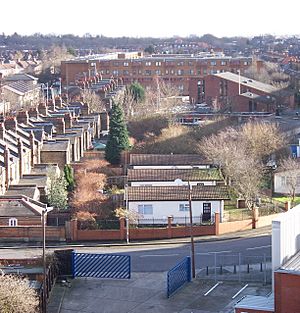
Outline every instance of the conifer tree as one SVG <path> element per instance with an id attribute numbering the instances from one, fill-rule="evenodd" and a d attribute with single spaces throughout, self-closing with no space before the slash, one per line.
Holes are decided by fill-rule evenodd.
<path id="1" fill-rule="evenodd" d="M 119 164 L 121 157 L 121 152 L 128 149 L 129 147 L 128 131 L 124 120 L 124 116 L 123 111 L 119 104 L 114 102 L 112 106 L 110 121 L 109 137 L 107 143 L 105 151 L 105 156 L 106 160 L 112 164 Z"/>

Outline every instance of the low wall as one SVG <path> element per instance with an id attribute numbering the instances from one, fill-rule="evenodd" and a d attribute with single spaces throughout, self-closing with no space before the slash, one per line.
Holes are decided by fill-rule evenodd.
<path id="1" fill-rule="evenodd" d="M 271 225 L 272 224 L 272 220 L 276 218 L 280 213 L 276 213 L 278 214 L 274 214 L 266 216 L 260 216 L 257 222 L 256 221 L 256 226 L 257 228 Z"/>
<path id="2" fill-rule="evenodd" d="M 181 227 L 149 228 L 130 228 L 129 232 L 129 236 L 131 240 L 156 239 L 178 238 L 181 237 L 190 237 L 190 228 L 185 226 Z M 126 230 L 121 228 L 120 230 L 77 230 L 77 236 L 76 240 L 82 241 L 105 240 L 126 240 Z M 215 225 L 204 225 L 202 226 L 193 226 L 193 232 L 194 236 L 209 235 L 216 235 Z"/>
<path id="3" fill-rule="evenodd" d="M 7 241 L 42 241 L 42 227 L 36 226 L 24 226 L 10 227 L 6 227 L 0 226 L 0 241 Z M 46 240 L 53 241 L 65 241 L 65 227 L 58 227 L 46 226 Z"/>
<path id="4" fill-rule="evenodd" d="M 219 234 L 224 234 L 228 233 L 235 232 L 252 229 L 252 219 L 246 219 L 248 220 L 237 221 L 222 223 L 219 224 Z"/>

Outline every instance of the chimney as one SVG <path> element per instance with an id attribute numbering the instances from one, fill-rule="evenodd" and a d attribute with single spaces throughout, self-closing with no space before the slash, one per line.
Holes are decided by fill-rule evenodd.
<path id="1" fill-rule="evenodd" d="M 4 123 L 0 123 L 0 139 L 4 140 L 5 130 L 5 128 Z"/>
<path id="2" fill-rule="evenodd" d="M 89 104 L 87 103 L 82 103 L 81 110 L 81 115 L 84 116 L 88 116 L 90 113 Z"/>
<path id="3" fill-rule="evenodd" d="M 63 103 L 62 98 L 58 96 L 58 97 L 55 98 L 55 106 L 59 108 L 62 108 L 63 107 Z"/>
<path id="4" fill-rule="evenodd" d="M 17 121 L 15 117 L 11 116 L 10 116 L 6 118 L 4 122 L 5 128 L 8 130 L 16 130 L 17 126 Z"/>
<path id="5" fill-rule="evenodd" d="M 23 174 L 23 144 L 19 137 L 18 139 L 18 146 L 19 162 L 19 177 L 21 178 Z"/>
<path id="6" fill-rule="evenodd" d="M 65 113 L 64 116 L 65 126 L 67 129 L 72 128 L 72 117 L 71 113 Z"/>
<path id="7" fill-rule="evenodd" d="M 27 111 L 19 111 L 17 114 L 17 121 L 18 123 L 22 123 L 26 125 L 29 123 L 29 116 Z"/>
<path id="8" fill-rule="evenodd" d="M 48 105 L 48 109 L 52 111 L 55 111 L 56 110 L 55 101 L 53 100 L 49 100 L 47 104 Z"/>
<path id="9" fill-rule="evenodd" d="M 30 119 L 31 117 L 38 118 L 39 113 L 37 108 L 30 108 L 28 112 Z"/>
<path id="10" fill-rule="evenodd" d="M 6 145 L 4 149 L 4 156 L 5 172 L 5 189 L 8 190 L 10 183 L 10 154 L 9 150 Z"/>
<path id="11" fill-rule="evenodd" d="M 65 134 L 65 123 L 64 118 L 58 118 L 53 122 L 55 123 L 56 131 L 57 134 Z"/>
<path id="12" fill-rule="evenodd" d="M 100 113 L 101 127 L 101 131 L 105 130 L 109 130 L 109 116 L 107 112 L 102 112 Z"/>
<path id="13" fill-rule="evenodd" d="M 38 109 L 39 113 L 46 116 L 47 114 L 48 116 L 48 108 L 46 104 L 42 102 L 41 102 L 38 107 Z"/>
<path id="14" fill-rule="evenodd" d="M 33 167 L 35 163 L 34 161 L 35 149 L 35 145 L 34 141 L 35 139 L 33 131 L 31 129 L 30 134 L 29 141 L 30 141 L 31 157 L 31 167 Z"/>

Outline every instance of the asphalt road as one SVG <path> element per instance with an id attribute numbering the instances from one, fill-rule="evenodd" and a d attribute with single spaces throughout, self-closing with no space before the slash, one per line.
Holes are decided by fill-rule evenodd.
<path id="1" fill-rule="evenodd" d="M 260 236 L 252 238 L 243 238 L 220 241 L 200 242 L 195 242 L 195 258 L 196 268 L 198 269 L 214 265 L 216 261 L 217 264 L 228 265 L 238 264 L 239 260 L 244 264 L 251 263 L 259 263 L 263 261 L 265 256 L 267 261 L 270 261 L 271 251 L 271 236 Z M 190 244 L 183 243 L 173 244 L 160 244 L 146 245 L 124 246 L 92 247 L 79 247 L 73 248 L 79 252 L 129 254 L 132 259 L 132 270 L 136 272 L 159 272 L 168 270 L 186 256 L 190 256 Z M 0 257 L 17 258 L 28 256 L 32 257 L 41 255 L 41 248 L 10 248 L 10 249 L 0 249 Z M 47 251 L 55 250 L 52 248 Z"/>

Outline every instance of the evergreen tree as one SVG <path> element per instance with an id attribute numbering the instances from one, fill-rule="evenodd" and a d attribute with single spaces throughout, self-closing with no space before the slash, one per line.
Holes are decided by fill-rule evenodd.
<path id="1" fill-rule="evenodd" d="M 137 82 L 133 82 L 129 87 L 129 91 L 132 95 L 135 102 L 142 102 L 145 98 L 145 90 L 143 86 L 139 83 Z"/>
<path id="2" fill-rule="evenodd" d="M 60 209 L 65 209 L 67 208 L 68 200 L 67 184 L 68 185 L 63 172 L 60 175 L 56 172 L 54 168 L 52 168 L 48 171 L 47 176 L 48 176 L 47 193 L 47 199 L 49 204 L 54 207 Z"/>
<path id="3" fill-rule="evenodd" d="M 118 103 L 113 103 L 112 108 L 110 120 L 110 125 L 109 136 L 106 147 L 105 152 L 105 156 L 106 160 L 113 164 L 119 164 L 121 156 L 121 152 L 129 148 L 129 144 L 128 133 L 124 118 L 123 110 Z"/>
<path id="4" fill-rule="evenodd" d="M 67 182 L 67 190 L 69 191 L 73 191 L 75 185 L 73 171 L 72 172 L 72 167 L 70 165 L 66 164 L 64 167 L 64 175 Z"/>

